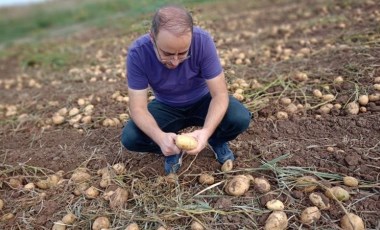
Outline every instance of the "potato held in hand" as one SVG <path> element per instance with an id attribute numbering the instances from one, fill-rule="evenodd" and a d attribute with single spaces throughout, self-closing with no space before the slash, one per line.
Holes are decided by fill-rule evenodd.
<path id="1" fill-rule="evenodd" d="M 185 135 L 177 135 L 176 138 L 175 143 L 177 146 L 179 148 L 183 150 L 192 150 L 196 148 L 198 144 L 197 140 L 193 137 Z"/>

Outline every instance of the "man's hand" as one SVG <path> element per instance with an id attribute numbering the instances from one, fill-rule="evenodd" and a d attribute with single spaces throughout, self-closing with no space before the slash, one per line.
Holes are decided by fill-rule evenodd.
<path id="1" fill-rule="evenodd" d="M 179 154 L 181 150 L 175 145 L 175 141 L 176 135 L 175 133 L 163 133 L 162 138 L 161 136 L 160 141 L 158 144 L 163 154 L 163 155 L 167 156 Z"/>
<path id="2" fill-rule="evenodd" d="M 198 145 L 195 149 L 187 151 L 185 152 L 188 154 L 192 155 L 196 155 L 205 148 L 208 143 L 208 137 L 209 139 L 208 133 L 203 129 L 198 129 L 200 130 L 196 130 L 190 133 L 185 134 L 193 137 L 198 141 Z"/>

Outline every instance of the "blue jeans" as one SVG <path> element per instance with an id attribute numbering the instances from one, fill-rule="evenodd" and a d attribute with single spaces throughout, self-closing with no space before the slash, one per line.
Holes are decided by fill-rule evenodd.
<path id="1" fill-rule="evenodd" d="M 211 99 L 211 95 L 207 94 L 197 102 L 191 105 L 183 107 L 172 107 L 154 100 L 148 104 L 148 109 L 149 111 L 155 119 L 159 127 L 165 132 L 170 132 L 177 133 L 186 127 L 195 126 L 203 126 L 208 110 Z M 234 139 L 248 128 L 251 117 L 251 113 L 237 100 L 230 95 L 228 108 L 224 117 L 215 131 L 210 138 L 208 142 L 219 143 L 223 143 Z M 155 143 L 144 133 L 140 130 L 132 120 L 129 120 L 124 127 L 122 132 L 121 141 L 125 148 L 131 151 L 161 153 L 160 147 Z"/>

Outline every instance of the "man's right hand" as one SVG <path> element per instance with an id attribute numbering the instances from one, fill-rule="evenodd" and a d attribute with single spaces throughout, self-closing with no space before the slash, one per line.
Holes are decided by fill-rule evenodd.
<path id="1" fill-rule="evenodd" d="M 181 150 L 175 145 L 175 139 L 177 135 L 174 133 L 163 133 L 162 138 L 161 136 L 160 141 L 158 144 L 163 154 L 163 155 L 167 156 L 179 154 Z"/>

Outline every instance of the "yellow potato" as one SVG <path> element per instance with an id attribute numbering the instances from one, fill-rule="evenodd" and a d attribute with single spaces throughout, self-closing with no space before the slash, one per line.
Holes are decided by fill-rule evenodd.
<path id="1" fill-rule="evenodd" d="M 334 199 L 334 196 L 337 200 L 342 201 L 346 201 L 350 198 L 350 194 L 344 189 L 338 186 L 337 186 L 330 188 L 326 190 L 325 195 L 331 199 Z"/>
<path id="2" fill-rule="evenodd" d="M 320 193 L 311 193 L 309 196 L 310 201 L 316 206 L 320 209 L 322 210 L 326 210 L 330 208 L 329 199 L 322 194 Z"/>
<path id="3" fill-rule="evenodd" d="M 43 189 L 43 190 L 48 189 L 50 188 L 50 184 L 48 180 L 41 180 L 37 182 L 36 185 L 38 188 Z"/>
<path id="4" fill-rule="evenodd" d="M 25 191 L 26 190 L 31 190 L 35 189 L 35 184 L 31 182 L 27 184 L 24 186 Z"/>
<path id="5" fill-rule="evenodd" d="M 86 182 L 82 183 L 77 184 L 75 189 L 73 193 L 78 196 L 84 193 L 85 193 L 85 191 L 91 186 Z"/>
<path id="6" fill-rule="evenodd" d="M 116 174 L 118 175 L 122 175 L 126 173 L 126 168 L 124 164 L 125 163 L 118 163 L 112 166 L 112 167 Z"/>
<path id="7" fill-rule="evenodd" d="M 263 178 L 254 178 L 254 187 L 258 192 L 263 193 L 269 192 L 271 188 L 270 184 L 267 179 Z"/>
<path id="8" fill-rule="evenodd" d="M 240 196 L 247 192 L 250 186 L 250 178 L 244 175 L 236 175 L 238 176 L 234 176 L 231 180 L 227 182 L 227 184 L 225 188 L 226 193 L 233 196 Z"/>
<path id="9" fill-rule="evenodd" d="M 215 179 L 213 176 L 205 173 L 204 173 L 200 175 L 199 178 L 199 182 L 200 184 L 211 185 L 214 183 Z"/>
<path id="10" fill-rule="evenodd" d="M 163 179 L 166 183 L 171 184 L 175 184 L 178 180 L 178 176 L 176 174 L 172 173 L 170 173 L 170 174 L 164 177 Z"/>
<path id="11" fill-rule="evenodd" d="M 282 230 L 286 229 L 288 225 L 288 221 L 286 213 L 282 211 L 273 211 L 269 216 L 265 224 L 264 230 Z"/>
<path id="12" fill-rule="evenodd" d="M 71 177 L 71 180 L 75 182 L 76 183 L 81 183 L 87 181 L 91 179 L 91 175 L 86 172 L 82 171 L 77 171 L 73 173 Z"/>
<path id="13" fill-rule="evenodd" d="M 12 213 L 8 213 L 4 214 L 4 215 L 0 217 L 0 223 L 3 222 L 5 222 L 14 218 L 14 214 Z"/>
<path id="14" fill-rule="evenodd" d="M 96 198 L 99 194 L 99 193 L 98 189 L 92 186 L 88 188 L 85 192 L 85 194 L 86 198 L 91 199 L 92 199 Z"/>
<path id="15" fill-rule="evenodd" d="M 139 228 L 137 224 L 138 223 L 132 223 L 130 224 L 129 224 L 125 230 L 139 230 Z"/>
<path id="16" fill-rule="evenodd" d="M 194 138 L 190 136 L 184 135 L 177 135 L 175 141 L 175 145 L 176 143 L 177 147 L 183 150 L 191 150 L 196 148 L 198 144 L 197 140 Z"/>
<path id="17" fill-rule="evenodd" d="M 356 178 L 349 176 L 345 176 L 344 178 L 343 176 L 343 181 L 346 186 L 355 187 L 357 187 L 359 183 L 359 182 Z"/>
<path id="18" fill-rule="evenodd" d="M 107 170 L 103 172 L 101 181 L 100 182 L 100 186 L 101 188 L 105 188 L 109 186 L 112 182 L 112 178 L 110 172 Z"/>
<path id="19" fill-rule="evenodd" d="M 74 223 L 77 217 L 73 214 L 71 213 L 66 214 L 62 219 L 62 222 L 65 224 L 70 225 Z"/>
<path id="20" fill-rule="evenodd" d="M 124 208 L 125 204 L 126 204 L 128 199 L 128 195 L 129 195 L 127 190 L 121 188 L 117 188 L 114 192 L 110 197 L 110 207 L 113 209 L 120 208 Z"/>
<path id="21" fill-rule="evenodd" d="M 199 222 L 195 221 L 193 221 L 191 225 L 191 230 L 204 230 L 204 228 Z"/>
<path id="22" fill-rule="evenodd" d="M 22 188 L 22 183 L 20 179 L 18 178 L 11 178 L 8 183 L 9 186 L 13 189 L 17 189 Z"/>
<path id="23" fill-rule="evenodd" d="M 53 187 L 57 185 L 61 178 L 61 177 L 58 176 L 60 175 L 52 174 L 54 175 L 50 175 L 47 179 L 48 183 L 49 183 L 49 187 Z"/>
<path id="24" fill-rule="evenodd" d="M 0 210 L 2 210 L 4 206 L 4 202 L 1 198 L 0 200 Z"/>
<path id="25" fill-rule="evenodd" d="M 321 212 L 319 211 L 318 207 L 314 206 L 310 207 L 309 207 L 302 211 L 301 216 L 301 222 L 304 224 L 311 224 L 319 220 L 321 216 Z"/>
<path id="26" fill-rule="evenodd" d="M 341 228 L 344 230 L 364 230 L 365 228 L 363 220 L 358 216 L 352 213 L 347 213 L 349 214 L 344 215 L 341 220 Z"/>
<path id="27" fill-rule="evenodd" d="M 317 187 L 316 183 L 317 181 L 314 177 L 310 176 L 302 176 L 296 180 L 296 184 L 295 185 L 296 189 L 301 190 L 305 192 L 310 192 L 314 191 Z"/>
<path id="28" fill-rule="evenodd" d="M 95 230 L 108 229 L 110 226 L 110 222 L 108 218 L 106 217 L 100 217 L 96 218 L 92 226 L 92 229 Z"/>
<path id="29" fill-rule="evenodd" d="M 222 166 L 221 169 L 222 172 L 228 172 L 232 170 L 233 168 L 233 162 L 230 158 L 229 160 L 225 161 Z"/>
<path id="30" fill-rule="evenodd" d="M 284 206 L 283 202 L 279 200 L 274 199 L 272 200 L 271 200 L 266 203 L 266 207 L 271 210 L 276 211 L 280 211 L 284 210 Z"/>

